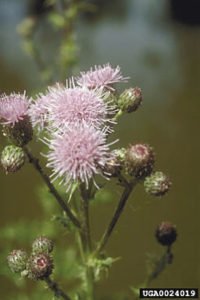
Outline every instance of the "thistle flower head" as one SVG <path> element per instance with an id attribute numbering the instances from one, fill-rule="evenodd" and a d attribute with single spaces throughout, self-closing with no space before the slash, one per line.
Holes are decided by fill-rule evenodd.
<path id="1" fill-rule="evenodd" d="M 155 196 L 162 196 L 166 194 L 169 190 L 172 184 L 168 176 L 166 175 L 162 172 L 157 171 L 149 176 L 148 178 L 147 176 L 144 182 L 145 191 L 149 194 Z"/>
<path id="2" fill-rule="evenodd" d="M 29 113 L 33 126 L 37 126 L 40 132 L 46 125 L 46 129 L 65 128 L 76 123 L 86 123 L 93 126 L 98 128 L 102 126 L 105 122 L 112 122 L 111 118 L 116 112 L 116 108 L 108 98 L 109 94 L 102 91 L 102 89 L 89 90 L 89 89 L 80 87 L 76 87 L 72 82 L 69 87 L 65 87 L 58 84 L 53 87 L 49 87 L 48 91 L 45 95 L 40 95 L 36 101 L 30 106 Z"/>
<path id="3" fill-rule="evenodd" d="M 45 126 L 48 122 L 48 114 L 49 108 L 51 104 L 52 99 L 51 94 L 52 93 L 58 89 L 62 89 L 63 87 L 59 84 L 57 82 L 57 84 L 53 86 L 48 88 L 48 90 L 46 94 L 39 94 L 36 100 L 30 104 L 30 106 L 28 112 L 30 118 L 32 123 L 33 127 L 37 127 L 39 131 L 43 130 Z"/>
<path id="4" fill-rule="evenodd" d="M 88 72 L 81 72 L 81 76 L 77 78 L 76 83 L 80 86 L 85 86 L 91 89 L 96 88 L 102 87 L 113 90 L 112 86 L 114 83 L 125 82 L 127 81 L 128 77 L 123 77 L 120 70 L 120 68 L 118 65 L 116 68 L 112 68 L 110 64 L 107 64 L 102 66 L 97 66 L 96 65 L 94 69 L 91 68 Z"/>
<path id="5" fill-rule="evenodd" d="M 33 241 L 32 246 L 32 250 L 34 254 L 45 253 L 49 254 L 50 253 L 53 251 L 53 247 L 54 247 L 53 241 L 44 236 L 41 236 L 37 238 Z"/>
<path id="6" fill-rule="evenodd" d="M 170 222 L 166 221 L 164 222 L 162 222 L 157 228 L 155 234 L 156 237 L 158 242 L 162 245 L 165 246 L 170 246 L 175 242 L 177 237 L 177 233 L 176 226 Z"/>
<path id="7" fill-rule="evenodd" d="M 25 270 L 26 266 L 27 258 L 27 253 L 24 251 L 20 249 L 18 250 L 14 250 L 8 255 L 7 259 L 8 265 L 12 272 L 17 273 L 19 273 Z"/>
<path id="8" fill-rule="evenodd" d="M 45 123 L 47 119 L 47 115 L 48 111 L 47 107 L 48 101 L 48 97 L 44 95 L 41 95 L 35 102 L 31 104 L 28 112 L 32 123 L 33 127 L 36 127 L 37 126 L 39 131 L 43 130 Z"/>
<path id="9" fill-rule="evenodd" d="M 110 153 L 108 160 L 102 170 L 104 172 L 102 173 L 108 176 L 106 177 L 117 177 L 120 173 L 122 169 L 123 165 L 123 158 L 125 149 L 116 149 L 111 152 Z"/>
<path id="10" fill-rule="evenodd" d="M 1 164 L 6 173 L 13 173 L 21 169 L 25 162 L 25 154 L 22 148 L 14 145 L 7 145 L 3 150 L 0 158 Z"/>
<path id="11" fill-rule="evenodd" d="M 134 176 L 139 179 L 144 179 L 146 176 L 150 175 L 153 169 L 155 160 L 155 156 L 153 150 L 149 145 L 143 144 L 135 144 L 129 146 L 126 151 L 125 158 L 125 162 L 126 170 L 129 175 Z"/>
<path id="12" fill-rule="evenodd" d="M 1 124 L 6 125 L 13 125 L 18 122 L 24 119 L 25 116 L 27 116 L 29 101 L 26 96 L 24 92 L 24 94 L 19 94 L 13 93 L 9 95 L 2 95 L 0 98 L 0 120 Z"/>
<path id="13" fill-rule="evenodd" d="M 136 111 L 139 107 L 141 105 L 142 99 L 142 92 L 140 88 L 138 87 L 134 87 L 136 88 L 130 88 L 125 90 L 120 96 L 118 100 L 118 105 L 119 107 L 122 111 L 130 113 Z"/>
<path id="14" fill-rule="evenodd" d="M 84 124 L 83 126 L 78 125 L 71 127 L 63 134 L 59 133 L 54 133 L 53 139 L 49 141 L 49 146 L 50 150 L 47 156 L 48 160 L 47 166 L 53 168 L 53 173 L 52 175 L 55 179 L 59 177 L 63 178 L 62 182 L 69 185 L 69 189 L 71 183 L 78 180 L 85 183 L 88 185 L 89 179 L 93 177 L 94 174 L 100 173 L 100 167 L 103 167 L 106 163 L 108 158 L 109 146 L 106 142 L 106 135 L 104 131 L 97 130 L 93 127 Z"/>
<path id="15" fill-rule="evenodd" d="M 45 253 L 40 253 L 36 254 L 32 254 L 29 258 L 27 264 L 28 277 L 31 279 L 38 280 L 42 280 L 50 276 L 52 273 L 54 267 L 52 258 L 49 254 Z"/>
<path id="16" fill-rule="evenodd" d="M 112 107 L 107 105 L 104 100 L 105 94 L 102 93 L 102 90 L 89 90 L 86 88 L 75 87 L 73 88 L 65 88 L 61 89 L 53 90 L 49 93 L 50 103 L 49 107 L 48 107 L 50 127 L 56 128 L 65 127 L 77 123 L 79 124 L 86 123 L 93 126 L 98 128 L 105 122 L 107 117 L 112 109 Z"/>

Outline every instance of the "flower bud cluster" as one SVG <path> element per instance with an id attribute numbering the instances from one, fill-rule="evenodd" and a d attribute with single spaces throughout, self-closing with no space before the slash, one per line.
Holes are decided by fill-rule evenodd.
<path id="1" fill-rule="evenodd" d="M 2 131 L 4 136 L 6 136 L 11 145 L 6 146 L 3 150 L 1 154 L 1 164 L 6 173 L 13 173 L 21 169 L 25 162 L 25 154 L 22 148 L 31 141 L 33 134 L 33 130 L 29 115 L 28 114 L 28 109 L 30 104 L 30 100 L 26 96 L 25 94 L 19 94 L 13 93 L 9 95 L 0 95 L 0 123 L 2 126 Z"/>
<path id="2" fill-rule="evenodd" d="M 154 171 L 155 158 L 155 154 L 153 150 L 149 145 L 145 144 L 137 143 L 139 144 L 132 144 L 126 148 L 118 149 L 114 150 L 110 159 L 106 165 L 103 170 L 104 173 L 110 175 L 110 177 L 118 177 L 122 173 L 129 176 L 134 177 L 138 180 L 143 180 L 146 193 L 155 196 L 162 196 L 166 194 L 169 190 L 171 186 L 171 182 L 168 176 L 167 176 L 162 172 Z"/>
<path id="3" fill-rule="evenodd" d="M 61 178 L 63 183 L 71 187 L 74 181 L 84 182 L 88 186 L 89 180 L 97 174 L 101 173 L 108 177 L 114 177 L 118 176 L 124 166 L 124 162 L 118 153 L 109 149 L 110 144 L 107 143 L 107 136 L 112 132 L 118 113 L 125 112 L 129 113 L 137 110 L 141 103 L 142 99 L 141 89 L 137 87 L 126 89 L 119 97 L 115 87 L 115 83 L 121 83 L 126 82 L 129 78 L 123 76 L 119 67 L 114 68 L 109 64 L 101 66 L 96 66 L 88 71 L 80 73 L 80 76 L 70 79 L 65 86 L 59 83 L 47 89 L 46 93 L 40 95 L 34 100 L 28 99 L 26 95 L 13 93 L 9 95 L 2 95 L 0 103 L 0 122 L 3 126 L 4 135 L 8 138 L 11 143 L 18 147 L 23 147 L 32 139 L 33 133 L 33 127 L 37 127 L 39 132 L 43 130 L 49 137 L 44 136 L 44 143 L 48 145 L 49 151 L 47 154 L 47 166 L 52 168 L 54 178 Z M 139 169 L 137 163 L 131 161 L 132 156 L 130 149 L 126 152 L 126 157 L 129 162 L 125 164 L 128 173 L 133 172 L 132 175 L 141 177 L 150 172 L 150 163 L 143 166 L 143 170 Z M 22 152 L 20 157 L 16 155 L 9 160 L 4 150 L 2 159 L 6 172 L 14 172 L 22 167 Z M 136 169 L 132 172 L 133 166 Z M 8 160 L 11 165 L 8 165 Z"/>
<path id="4" fill-rule="evenodd" d="M 87 189 L 92 179 L 94 183 L 94 175 L 100 174 L 109 178 L 117 177 L 121 185 L 128 186 L 132 192 L 133 183 L 144 181 L 144 188 L 147 193 L 154 196 L 162 196 L 167 193 L 171 185 L 169 178 L 163 172 L 154 172 L 155 156 L 152 147 L 147 144 L 141 143 L 132 144 L 125 148 L 110 150 L 112 143 L 108 143 L 109 134 L 113 132 L 113 128 L 118 117 L 123 113 L 135 112 L 140 106 L 142 102 L 142 91 L 138 87 L 126 89 L 119 96 L 115 88 L 115 83 L 126 82 L 128 78 L 122 75 L 119 67 L 113 68 L 109 65 L 99 66 L 86 72 L 82 72 L 79 77 L 71 79 L 66 85 L 58 84 L 47 89 L 46 93 L 38 95 L 36 101 L 30 101 L 25 95 L 15 94 L 1 96 L 0 103 L 0 123 L 3 127 L 4 134 L 12 144 L 4 148 L 1 155 L 1 164 L 6 173 L 19 171 L 25 161 L 24 146 L 32 140 L 34 126 L 38 129 L 38 135 L 42 130 L 44 134 L 43 141 L 48 147 L 47 164 L 52 170 L 51 178 L 55 179 L 60 178 L 62 183 L 68 186 L 68 190 L 78 183 L 84 184 Z M 51 275 L 54 267 L 52 255 L 53 247 L 52 241 L 45 237 L 39 237 L 33 241 L 30 257 L 24 250 L 12 250 L 7 259 L 11 271 L 35 280 L 43 280 Z M 169 247 L 176 239 L 177 234 L 175 226 L 168 222 L 163 222 L 158 227 L 155 234 L 159 243 Z"/>
<path id="5" fill-rule="evenodd" d="M 32 244 L 32 252 L 30 256 L 23 250 L 19 249 L 20 250 L 14 250 L 7 256 L 8 265 L 12 272 L 21 274 L 21 276 L 26 276 L 31 279 L 38 280 L 42 280 L 50 276 L 53 270 L 54 265 L 53 264 L 53 259 L 51 253 L 53 250 L 53 242 L 49 239 L 45 237 L 36 238 Z"/>

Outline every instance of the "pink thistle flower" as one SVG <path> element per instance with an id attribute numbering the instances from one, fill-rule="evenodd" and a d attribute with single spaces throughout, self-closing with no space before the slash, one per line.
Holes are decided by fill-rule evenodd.
<path id="1" fill-rule="evenodd" d="M 106 104 L 105 98 L 108 96 L 100 90 L 88 90 L 87 88 L 76 87 L 72 88 L 65 88 L 55 89 L 51 90 L 46 97 L 50 100 L 49 101 L 45 100 L 44 108 L 45 104 L 48 111 L 49 128 L 64 128 L 77 123 L 79 124 L 86 123 L 93 126 L 97 128 L 101 127 L 105 122 L 109 122 L 109 115 L 116 111 L 116 108 L 107 101 Z"/>
<path id="2" fill-rule="evenodd" d="M 116 68 L 112 68 L 110 64 L 107 64 L 102 66 L 97 66 L 96 65 L 94 69 L 91 68 L 88 72 L 81 72 L 81 76 L 77 78 L 76 83 L 80 86 L 85 86 L 92 89 L 95 88 L 103 87 L 108 89 L 113 91 L 112 84 L 122 82 L 126 82 L 128 78 L 129 77 L 123 77 L 120 70 L 120 68 L 118 65 Z"/>
<path id="3" fill-rule="evenodd" d="M 44 95 L 40 95 L 40 97 L 33 103 L 30 106 L 28 113 L 30 117 L 33 127 L 38 127 L 39 132 L 40 131 L 43 130 L 48 118 L 48 110 L 47 108 L 49 103 L 49 99 L 48 96 Z"/>
<path id="4" fill-rule="evenodd" d="M 100 168 L 104 167 L 108 159 L 109 155 L 109 146 L 106 142 L 106 135 L 104 131 L 97 130 L 93 127 L 89 126 L 85 124 L 81 126 L 78 125 L 71 127 L 64 133 L 54 133 L 52 140 L 45 139 L 44 142 L 48 145 L 50 150 L 48 154 L 47 153 L 48 162 L 47 166 L 52 168 L 53 172 L 52 176 L 54 180 L 60 177 L 63 178 L 61 183 L 69 184 L 69 188 L 66 190 L 69 190 L 72 182 L 77 181 L 85 182 L 88 187 L 88 181 L 96 174 L 100 174 Z"/>
<path id="5" fill-rule="evenodd" d="M 22 120 L 26 117 L 28 113 L 28 109 L 30 101 L 28 99 L 25 94 L 19 94 L 13 93 L 9 95 L 1 95 L 0 98 L 0 120 L 1 124 L 6 125 L 13 125 L 18 122 Z"/>
<path id="6" fill-rule="evenodd" d="M 33 127 L 38 127 L 38 131 L 42 131 L 44 128 L 48 123 L 49 107 L 51 103 L 52 100 L 50 96 L 50 93 L 58 89 L 62 89 L 63 87 L 59 84 L 57 83 L 56 85 L 48 88 L 48 92 L 45 94 L 39 94 L 39 95 L 35 101 L 31 103 L 29 108 L 28 113 L 32 123 Z"/>

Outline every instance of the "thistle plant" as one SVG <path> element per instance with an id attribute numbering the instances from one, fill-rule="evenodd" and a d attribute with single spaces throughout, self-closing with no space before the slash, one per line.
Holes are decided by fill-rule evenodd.
<path id="1" fill-rule="evenodd" d="M 2 95 L 0 101 L 0 120 L 4 135 L 10 143 L 2 150 L 1 162 L 6 173 L 19 171 L 23 166 L 25 162 L 30 163 L 40 175 L 55 200 L 61 208 L 60 220 L 65 217 L 66 223 L 60 222 L 60 226 L 64 225 L 64 229 L 69 231 L 76 241 L 75 245 L 78 249 L 79 281 L 75 289 L 67 290 L 59 285 L 53 277 L 56 266 L 54 260 L 53 247 L 55 253 L 57 247 L 49 238 L 38 232 L 40 236 L 33 241 L 30 254 L 20 249 L 12 250 L 8 257 L 8 264 L 11 270 L 23 277 L 44 282 L 57 298 L 72 300 L 80 299 L 85 300 L 99 299 L 94 289 L 97 283 L 117 259 L 109 257 L 106 251 L 106 247 L 130 197 L 137 186 L 144 184 L 144 190 L 152 196 L 160 197 L 167 193 L 171 185 L 169 178 L 163 172 L 155 172 L 155 154 L 153 148 L 145 143 L 141 143 L 126 145 L 122 148 L 117 147 L 117 140 L 112 140 L 112 134 L 115 130 L 115 126 L 122 114 L 135 113 L 138 109 L 142 101 L 142 93 L 140 87 L 130 88 L 120 93 L 115 84 L 127 82 L 129 78 L 122 75 L 120 68 L 107 64 L 103 66 L 96 66 L 87 72 L 81 72 L 79 76 L 68 79 L 66 84 L 60 83 L 50 87 L 42 94 L 36 95 L 34 99 L 30 98 L 24 94 Z M 99 241 L 94 237 L 90 223 L 90 207 L 97 194 L 105 192 L 107 180 L 111 180 L 121 188 L 121 196 Z M 156 238 L 167 250 L 166 254 L 154 265 L 150 275 L 145 282 L 144 287 L 161 272 L 167 264 L 172 262 L 172 252 L 171 247 L 176 238 L 176 228 L 169 222 L 164 222 L 156 229 Z M 35 156 L 29 144 L 30 140 L 40 142 L 46 147 L 42 154 L 45 159 L 45 165 Z"/>

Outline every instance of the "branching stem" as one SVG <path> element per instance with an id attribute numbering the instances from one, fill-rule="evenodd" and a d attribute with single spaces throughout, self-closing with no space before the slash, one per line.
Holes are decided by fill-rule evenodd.
<path id="1" fill-rule="evenodd" d="M 124 209 L 126 203 L 133 189 L 137 183 L 137 180 L 134 181 L 129 183 L 130 182 L 124 181 L 123 183 L 124 185 L 124 189 L 121 196 L 118 204 L 116 208 L 112 218 L 100 241 L 95 251 L 95 255 L 97 255 L 103 250 L 107 243 L 118 221 Z"/>
<path id="2" fill-rule="evenodd" d="M 72 222 L 76 227 L 80 228 L 80 223 L 79 221 L 72 212 L 68 206 L 62 198 L 54 186 L 51 182 L 48 176 L 44 171 L 38 159 L 34 157 L 30 150 L 29 151 L 28 147 L 24 146 L 23 149 L 27 156 L 29 161 L 35 168 L 41 176 L 44 181 L 48 187 L 51 193 L 55 198 L 60 206 L 67 215 Z"/>

